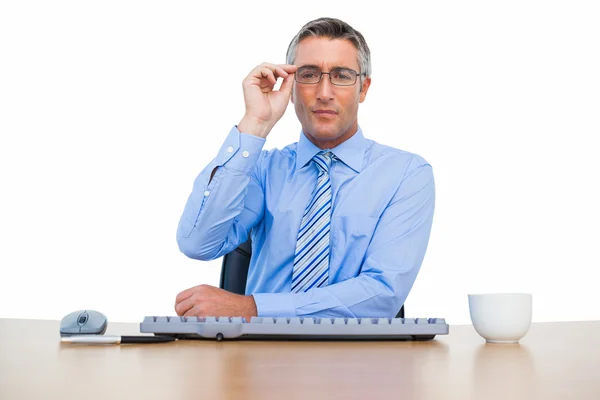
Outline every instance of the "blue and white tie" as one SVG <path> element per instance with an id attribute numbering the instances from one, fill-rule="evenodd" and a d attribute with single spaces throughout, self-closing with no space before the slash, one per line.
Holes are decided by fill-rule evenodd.
<path id="1" fill-rule="evenodd" d="M 330 152 L 320 152 L 312 158 L 319 170 L 317 185 L 305 210 L 298 235 L 293 270 L 291 291 L 295 293 L 300 292 L 305 292 L 314 287 L 320 287 L 328 285 L 329 269 L 330 241 L 330 221 L 332 205 L 331 187 L 329 171 L 334 155 Z"/>

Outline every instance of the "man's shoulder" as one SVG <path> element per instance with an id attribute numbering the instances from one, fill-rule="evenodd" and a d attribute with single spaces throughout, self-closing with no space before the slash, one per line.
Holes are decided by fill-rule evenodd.
<path id="1" fill-rule="evenodd" d="M 298 143 L 294 142 L 286 146 L 281 149 L 275 147 L 270 149 L 262 149 L 262 156 L 264 159 L 279 158 L 291 158 L 295 157 Z"/>
<path id="2" fill-rule="evenodd" d="M 390 163 L 397 166 L 404 166 L 413 168 L 430 164 L 424 157 L 417 153 L 377 142 L 371 139 L 366 139 L 369 144 L 365 152 L 365 156 L 367 164 L 375 162 L 383 162 L 387 164 Z"/>
<path id="3" fill-rule="evenodd" d="M 287 166 L 293 167 L 295 161 L 298 142 L 294 142 L 280 149 L 279 148 L 263 149 L 261 152 L 260 160 L 263 168 L 268 168 L 274 165 L 281 169 Z"/>

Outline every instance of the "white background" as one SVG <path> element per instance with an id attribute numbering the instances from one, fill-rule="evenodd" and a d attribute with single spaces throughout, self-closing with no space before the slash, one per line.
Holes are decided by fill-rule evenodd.
<path id="1" fill-rule="evenodd" d="M 422 155 L 433 165 L 437 189 L 437 205 L 430 245 L 420 274 L 406 304 L 408 317 L 444 317 L 452 324 L 469 323 L 467 294 L 486 292 L 532 292 L 534 300 L 534 321 L 583 320 L 600 319 L 600 292 L 598 284 L 600 210 L 598 141 L 600 134 L 600 7 L 596 1 L 438 1 L 400 2 L 392 9 L 391 2 L 249 2 L 245 4 L 191 1 L 166 2 L 121 0 L 97 2 L 75 1 L 7 1 L 0 4 L 0 317 L 59 319 L 71 311 L 87 308 L 103 311 L 111 321 L 139 322 L 146 315 L 172 315 L 177 292 L 200 283 L 218 285 L 221 260 L 199 263 L 179 253 L 175 239 L 176 226 L 196 175 L 213 158 L 229 130 L 244 115 L 241 81 L 254 66 L 264 61 L 284 63 L 287 44 L 305 22 L 323 15 L 341 18 L 363 33 L 371 49 L 373 64 L 372 87 L 359 112 L 359 122 L 367 138 Z M 267 139 L 265 150 L 298 141 L 300 126 L 291 107 Z"/>

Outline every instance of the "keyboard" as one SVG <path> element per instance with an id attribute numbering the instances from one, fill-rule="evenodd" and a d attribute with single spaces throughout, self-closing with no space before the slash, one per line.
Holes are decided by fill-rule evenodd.
<path id="1" fill-rule="evenodd" d="M 444 318 L 328 318 L 306 317 L 252 317 L 249 322 L 240 317 L 193 317 L 171 316 L 146 316 L 140 324 L 140 333 L 151 333 L 161 336 L 174 336 L 180 339 L 215 339 L 219 341 L 226 339 L 307 340 L 431 340 L 437 335 L 445 335 L 449 333 L 449 327 Z"/>

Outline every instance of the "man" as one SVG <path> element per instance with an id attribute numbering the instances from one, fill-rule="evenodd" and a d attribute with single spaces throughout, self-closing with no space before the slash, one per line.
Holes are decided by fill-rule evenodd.
<path id="1" fill-rule="evenodd" d="M 193 259 L 210 260 L 223 256 L 251 237 L 253 246 L 245 297 L 208 285 L 200 285 L 181 292 L 176 298 L 175 310 L 179 316 L 320 316 L 343 317 L 394 317 L 402 306 L 416 278 L 427 248 L 434 211 L 434 181 L 431 166 L 420 156 L 379 144 L 364 137 L 357 121 L 358 106 L 365 100 L 371 81 L 370 51 L 362 35 L 344 22 L 329 17 L 308 22 L 289 44 L 286 65 L 264 63 L 253 69 L 243 82 L 246 111 L 238 125 L 232 128 L 217 156 L 197 177 L 178 226 L 177 239 L 182 252 Z M 280 150 L 262 151 L 266 137 L 284 113 L 290 98 L 302 127 L 299 141 Z M 279 77 L 283 80 L 278 92 L 273 89 Z"/>

